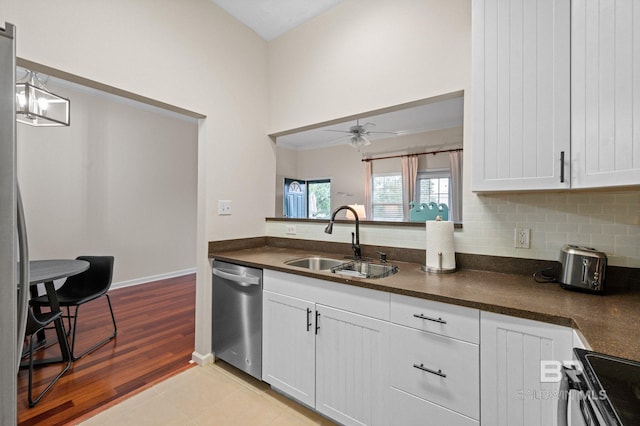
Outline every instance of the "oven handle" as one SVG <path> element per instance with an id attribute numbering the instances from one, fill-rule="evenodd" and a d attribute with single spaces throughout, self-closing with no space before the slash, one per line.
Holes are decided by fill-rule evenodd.
<path id="1" fill-rule="evenodd" d="M 570 390 L 576 390 L 583 393 L 584 385 L 582 379 L 582 372 L 574 367 L 567 367 L 563 365 L 562 368 L 562 377 L 560 384 L 558 397 L 557 418 L 557 426 L 568 426 L 568 411 L 570 395 Z"/>
<path id="2" fill-rule="evenodd" d="M 558 399 L 557 416 L 557 426 L 568 426 L 568 415 L 569 395 L 569 391 L 571 387 L 569 381 L 568 375 L 565 367 L 563 365 L 562 370 L 562 378 L 560 384 Z"/>

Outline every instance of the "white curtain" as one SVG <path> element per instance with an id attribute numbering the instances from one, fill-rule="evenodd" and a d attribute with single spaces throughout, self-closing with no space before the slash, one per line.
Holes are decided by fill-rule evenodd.
<path id="1" fill-rule="evenodd" d="M 403 197 L 403 213 L 405 221 L 409 221 L 409 202 L 414 201 L 416 180 L 417 179 L 418 165 L 418 157 L 414 155 L 410 156 L 404 156 L 401 158 L 402 164 L 402 175 Z"/>
<path id="2" fill-rule="evenodd" d="M 372 161 L 365 161 L 365 171 L 364 194 L 364 203 L 366 215 L 367 218 L 373 218 L 372 205 Z"/>
<path id="3" fill-rule="evenodd" d="M 450 189 L 451 197 L 451 205 L 449 211 L 450 220 L 454 222 L 462 222 L 462 210 L 463 188 L 462 190 L 463 180 L 462 174 L 463 166 L 463 151 L 451 151 L 449 155 L 451 174 L 451 185 Z"/>

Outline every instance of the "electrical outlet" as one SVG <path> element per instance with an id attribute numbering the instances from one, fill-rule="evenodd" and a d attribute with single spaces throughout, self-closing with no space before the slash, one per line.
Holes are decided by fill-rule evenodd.
<path id="1" fill-rule="evenodd" d="M 231 200 L 218 200 L 218 215 L 231 215 Z"/>
<path id="2" fill-rule="evenodd" d="M 519 248 L 530 249 L 530 228 L 515 228 L 514 233 L 514 247 Z"/>
<path id="3" fill-rule="evenodd" d="M 294 225 L 287 225 L 286 230 L 286 234 L 291 235 L 296 235 L 296 226 Z"/>

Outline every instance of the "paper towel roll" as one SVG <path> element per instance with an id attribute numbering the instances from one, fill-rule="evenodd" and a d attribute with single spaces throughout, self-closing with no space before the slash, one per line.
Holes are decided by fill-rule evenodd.
<path id="1" fill-rule="evenodd" d="M 454 224 L 450 221 L 443 221 L 434 220 L 430 221 L 426 221 L 426 270 L 433 272 L 450 272 L 454 271 L 456 267 L 455 260 L 454 235 Z M 442 260 L 440 260 L 439 252 L 441 254 Z"/>

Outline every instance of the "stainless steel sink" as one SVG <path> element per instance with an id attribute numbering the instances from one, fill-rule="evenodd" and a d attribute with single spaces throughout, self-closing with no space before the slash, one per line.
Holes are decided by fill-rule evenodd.
<path id="1" fill-rule="evenodd" d="M 329 258 L 327 258 L 316 256 L 312 256 L 310 257 L 300 258 L 287 261 L 284 263 L 290 266 L 299 267 L 314 270 L 328 270 L 343 264 L 346 261 Z"/>
<path id="2" fill-rule="evenodd" d="M 355 261 L 346 262 L 331 268 L 332 272 L 344 275 L 348 275 L 363 278 L 383 278 L 398 272 L 398 267 L 395 265 L 383 263 L 374 263 L 365 261 L 353 260 Z"/>

